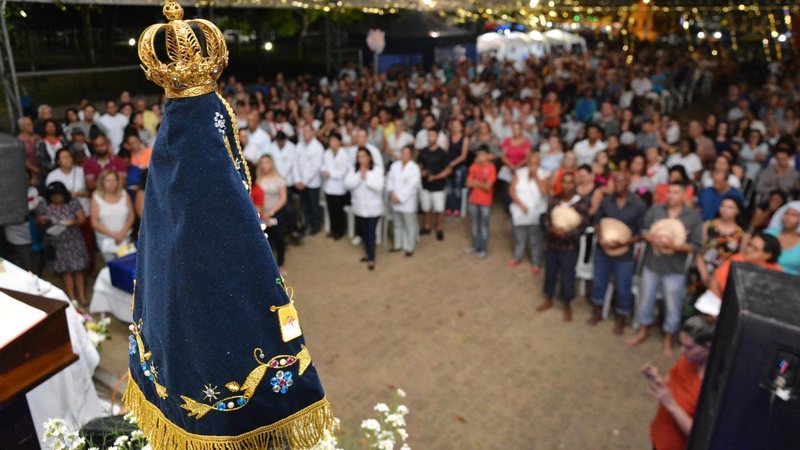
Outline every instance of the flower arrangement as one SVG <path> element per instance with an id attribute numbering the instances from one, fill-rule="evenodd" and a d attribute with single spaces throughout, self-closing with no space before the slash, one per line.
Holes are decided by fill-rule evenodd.
<path id="1" fill-rule="evenodd" d="M 377 417 L 364 420 L 361 425 L 366 441 L 360 441 L 361 445 L 348 445 L 347 448 L 365 448 L 381 450 L 412 450 L 407 443 L 408 435 L 406 428 L 405 416 L 409 413 L 409 409 L 401 403 L 406 394 L 402 389 L 397 389 L 395 401 L 391 407 L 385 403 L 377 403 L 373 409 L 378 413 Z M 45 449 L 54 450 L 100 450 L 77 431 L 71 431 L 63 419 L 51 419 L 44 423 L 44 436 L 42 440 Z M 127 433 L 122 433 L 117 436 L 111 446 L 106 446 L 104 450 L 153 450 L 141 430 L 137 429 Z M 340 445 L 336 436 L 326 430 L 324 437 L 312 450 L 344 450 Z M 123 417 L 127 423 L 136 426 L 137 422 L 135 416 L 130 412 Z M 340 430 L 340 419 L 335 419 L 336 424 L 335 429 Z"/>
<path id="2" fill-rule="evenodd" d="M 391 407 L 385 403 L 377 403 L 373 409 L 378 413 L 377 417 L 365 419 L 360 423 L 366 440 L 360 442 L 365 445 L 358 446 L 354 445 L 345 447 L 352 448 L 365 448 L 381 450 L 411 450 L 407 443 L 408 435 L 406 428 L 405 416 L 409 413 L 409 409 L 400 402 L 406 397 L 406 393 L 401 389 L 397 389 L 395 402 Z M 325 438 L 311 450 L 343 450 L 339 445 L 337 438 L 333 435 L 326 434 Z M 337 430 L 340 421 L 336 418 Z"/>
<path id="3" fill-rule="evenodd" d="M 384 403 L 379 403 L 375 405 L 374 409 L 378 414 L 377 418 L 372 418 L 365 420 L 361 423 L 361 427 L 370 444 L 369 448 L 381 450 L 394 450 L 396 445 L 400 445 L 399 450 L 411 450 L 406 442 L 408 438 L 408 434 L 406 428 L 405 416 L 409 413 L 409 409 L 400 402 L 407 394 L 401 389 L 397 389 L 395 402 L 392 407 Z"/>
<path id="4" fill-rule="evenodd" d="M 78 431 L 71 431 L 67 426 L 63 419 L 50 419 L 44 423 L 44 436 L 42 440 L 44 447 L 53 450 L 100 450 L 99 447 L 91 446 L 85 437 L 81 436 Z M 112 445 L 105 448 L 105 450 L 152 450 L 143 433 L 141 430 L 136 429 L 128 434 L 121 434 L 117 436 Z M 130 412 L 124 416 L 124 420 L 131 425 L 136 425 L 136 419 Z"/>
<path id="5" fill-rule="evenodd" d="M 87 313 L 74 301 L 73 305 L 77 311 L 86 329 L 89 340 L 99 350 L 103 342 L 111 338 L 108 328 L 111 322 L 110 317 L 106 317 L 96 320 L 91 315 Z"/>

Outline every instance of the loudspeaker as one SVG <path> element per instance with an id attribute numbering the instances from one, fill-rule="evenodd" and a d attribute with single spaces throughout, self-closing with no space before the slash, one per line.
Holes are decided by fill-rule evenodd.
<path id="1" fill-rule="evenodd" d="M 25 156 L 23 147 L 17 139 L 10 135 L 0 134 L 0 226 L 23 222 L 26 218 L 28 213 L 27 204 L 27 179 L 24 160 Z"/>
<path id="2" fill-rule="evenodd" d="M 800 449 L 800 400 L 796 397 L 800 391 L 800 277 L 793 276 L 743 263 L 734 263 L 730 273 L 706 370 L 688 447 L 692 450 L 757 450 Z"/>

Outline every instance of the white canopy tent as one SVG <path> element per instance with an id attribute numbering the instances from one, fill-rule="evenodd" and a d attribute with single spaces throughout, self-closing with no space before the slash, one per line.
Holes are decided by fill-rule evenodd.
<path id="1" fill-rule="evenodd" d="M 586 39 L 577 34 L 571 33 L 558 29 L 552 29 L 544 32 L 544 37 L 548 40 L 550 47 L 560 47 L 568 52 L 572 52 L 576 46 L 580 47 L 582 52 L 586 52 L 587 48 Z"/>

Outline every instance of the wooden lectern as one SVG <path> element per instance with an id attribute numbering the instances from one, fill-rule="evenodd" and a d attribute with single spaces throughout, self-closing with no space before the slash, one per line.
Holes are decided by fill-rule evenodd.
<path id="1" fill-rule="evenodd" d="M 1 292 L 46 313 L 47 317 L 25 333 L 0 349 L 0 449 L 39 449 L 39 442 L 30 415 L 25 394 L 78 359 L 72 350 L 66 314 L 66 309 L 70 306 L 66 302 L 0 288 Z"/>

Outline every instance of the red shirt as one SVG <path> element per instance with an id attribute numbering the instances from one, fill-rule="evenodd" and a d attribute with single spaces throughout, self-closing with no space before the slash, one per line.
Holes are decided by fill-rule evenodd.
<path id="1" fill-rule="evenodd" d="M 264 206 L 264 193 L 258 184 L 254 182 L 251 189 L 250 195 L 253 202 L 259 214 L 259 218 L 261 216 L 261 212 Z"/>
<path id="2" fill-rule="evenodd" d="M 467 179 L 483 183 L 488 182 L 493 184 L 496 180 L 496 169 L 494 165 L 488 162 L 483 164 L 473 163 L 470 168 Z M 493 201 L 493 189 L 485 189 L 473 187 L 470 192 L 469 197 L 469 202 L 476 205 L 485 206 L 491 206 Z"/>
<path id="3" fill-rule="evenodd" d="M 702 379 L 698 373 L 697 367 L 682 355 L 669 372 L 669 379 L 666 384 L 677 403 L 690 417 L 694 417 L 702 385 Z M 678 426 L 670 412 L 660 405 L 656 415 L 651 424 L 650 433 L 653 445 L 656 450 L 685 450 L 687 443 L 687 437 Z"/>
<path id="4" fill-rule="evenodd" d="M 109 155 L 106 163 L 101 163 L 95 155 L 85 161 L 83 167 L 84 173 L 86 178 L 92 178 L 96 179 L 102 171 L 107 169 L 116 171 L 120 175 L 126 175 L 127 169 L 125 161 L 120 157 L 113 155 Z"/>

